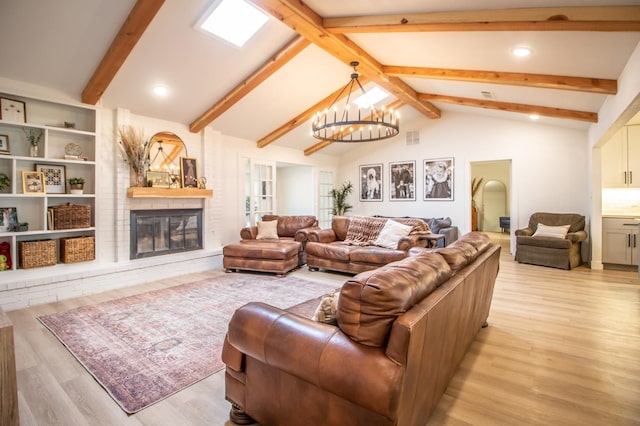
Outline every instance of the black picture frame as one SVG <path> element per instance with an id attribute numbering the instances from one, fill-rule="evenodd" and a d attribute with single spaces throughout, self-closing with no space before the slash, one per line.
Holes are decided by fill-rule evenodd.
<path id="1" fill-rule="evenodd" d="M 424 160 L 424 201 L 454 201 L 454 157 L 430 159 Z"/>
<path id="2" fill-rule="evenodd" d="M 360 201 L 367 202 L 378 202 L 383 201 L 383 163 L 378 164 L 359 165 L 360 187 Z"/>
<path id="3" fill-rule="evenodd" d="M 389 162 L 389 201 L 416 201 L 415 170 L 416 162 L 412 160 L 413 161 Z"/>

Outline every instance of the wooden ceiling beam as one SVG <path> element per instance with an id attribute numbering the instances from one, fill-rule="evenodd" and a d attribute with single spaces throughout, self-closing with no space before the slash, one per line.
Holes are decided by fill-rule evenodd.
<path id="1" fill-rule="evenodd" d="M 593 7 L 563 7 L 460 11 L 423 13 L 325 18 L 322 23 L 326 31 L 334 34 L 359 33 L 454 31 L 592 31 L 617 32 L 640 31 L 640 6 L 597 6 Z"/>
<path id="2" fill-rule="evenodd" d="M 314 105 L 286 123 L 259 140 L 257 142 L 257 146 L 261 148 L 265 147 L 279 138 L 298 127 L 302 124 L 312 119 L 315 114 L 319 111 L 323 111 L 331 106 L 333 102 L 337 101 L 347 96 L 349 92 L 343 92 L 343 86 Z M 359 80 L 364 85 L 367 81 L 366 77 L 360 77 Z"/>
<path id="3" fill-rule="evenodd" d="M 383 66 L 383 70 L 387 75 L 399 77 L 410 77 L 485 83 L 565 90 L 610 95 L 617 94 L 617 80 L 592 78 L 536 74 L 473 70 L 466 70 L 435 68 L 399 66 Z"/>
<path id="4" fill-rule="evenodd" d="M 288 43 L 274 55 L 270 58 L 248 77 L 235 87 L 199 117 L 191 123 L 189 128 L 191 132 L 197 133 L 213 121 L 238 102 L 254 89 L 297 55 L 308 46 L 311 42 L 298 35 Z"/>
<path id="5" fill-rule="evenodd" d="M 593 123 L 597 123 L 598 119 L 597 113 L 564 109 L 558 108 L 512 103 L 450 96 L 420 93 L 418 98 L 433 102 L 441 102 L 459 105 L 512 112 L 527 114 L 536 114 L 542 116 L 583 121 Z"/>
<path id="6" fill-rule="evenodd" d="M 311 146 L 304 150 L 304 155 L 308 156 L 328 146 L 333 143 L 333 141 L 323 140 Z M 388 109 L 397 110 L 402 107 L 405 103 L 399 100 L 397 100 L 385 107 Z M 352 133 L 349 129 L 342 132 L 342 136 Z M 364 118 L 364 120 L 371 120 L 371 115 Z M 353 142 L 356 143 L 364 143 L 362 142 Z"/>
<path id="7" fill-rule="evenodd" d="M 111 82 L 163 4 L 166 0 L 138 0 L 118 32 L 100 63 L 84 89 L 81 96 L 82 102 L 93 105 L 97 104 Z"/>
<path id="8" fill-rule="evenodd" d="M 323 20 L 320 16 L 299 0 L 249 0 L 254 4 L 298 33 L 335 57 L 347 64 L 355 60 L 359 61 L 358 71 L 365 76 L 389 92 L 397 98 L 402 100 L 430 118 L 440 118 L 440 112 L 436 107 L 427 102 L 420 101 L 417 97 L 417 93 L 408 85 L 398 78 L 387 76 L 382 70 L 382 65 L 369 54 L 342 34 L 332 34 L 325 30 L 322 24 Z"/>

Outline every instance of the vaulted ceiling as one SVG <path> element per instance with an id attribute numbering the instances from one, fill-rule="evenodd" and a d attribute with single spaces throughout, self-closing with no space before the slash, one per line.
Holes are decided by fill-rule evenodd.
<path id="1" fill-rule="evenodd" d="M 132 113 L 188 124 L 192 132 L 209 126 L 228 135 L 255 141 L 260 148 L 276 145 L 299 149 L 310 155 L 316 152 L 338 155 L 354 145 L 318 142 L 310 136 L 310 117 L 315 111 L 328 106 L 351 75 L 350 61 L 357 60 L 363 80 L 379 86 L 391 94 L 405 124 L 422 115 L 435 122 L 448 113 L 460 111 L 526 121 L 531 113 L 539 114 L 541 123 L 585 129 L 599 118 L 597 113 L 607 97 L 617 94 L 617 79 L 640 39 L 640 0 L 618 0 L 614 7 L 601 0 L 563 1 L 539 0 L 375 0 L 310 0 L 304 3 L 293 0 L 248 0 L 273 17 L 241 50 L 202 33 L 194 26 L 213 0 L 59 0 L 53 3 L 36 0 L 4 0 L 0 6 L 0 77 L 44 86 L 83 102 L 130 109 Z M 532 56 L 516 59 L 509 51 L 518 45 L 532 48 Z M 152 88 L 159 83 L 170 89 L 166 98 L 153 97 Z"/>

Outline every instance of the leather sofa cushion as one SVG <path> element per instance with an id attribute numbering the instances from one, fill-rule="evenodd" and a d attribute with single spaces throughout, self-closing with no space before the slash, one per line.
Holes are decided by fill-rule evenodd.
<path id="1" fill-rule="evenodd" d="M 305 248 L 307 256 L 315 256 L 321 258 L 325 258 L 337 261 L 349 262 L 351 252 L 359 247 L 346 245 L 341 242 L 328 243 L 308 242 Z"/>
<path id="2" fill-rule="evenodd" d="M 317 224 L 317 220 L 315 216 L 309 215 L 293 215 L 289 216 L 269 215 L 264 215 L 262 218 L 263 221 L 277 220 L 277 231 L 279 237 L 295 237 L 296 232 L 300 229 L 316 226 Z"/>
<path id="3" fill-rule="evenodd" d="M 403 259 L 407 254 L 401 250 L 395 250 L 374 246 L 367 246 L 365 247 L 358 247 L 350 252 L 349 261 L 357 263 L 385 264 Z"/>
<path id="4" fill-rule="evenodd" d="M 412 256 L 399 261 L 391 263 L 374 270 L 361 273 L 344 283 L 339 300 L 337 316 L 340 329 L 355 341 L 368 346 L 381 347 L 386 345 L 392 325 L 396 318 L 404 313 L 425 297 L 453 274 L 451 269 L 442 256 L 434 253 L 428 253 Z"/>
<path id="5" fill-rule="evenodd" d="M 341 216 L 334 216 L 332 219 L 332 228 L 335 234 L 338 241 L 345 241 L 346 237 L 349 226 L 350 221 L 349 217 Z"/>
<path id="6" fill-rule="evenodd" d="M 491 239 L 486 233 L 474 231 L 466 234 L 460 239 L 476 248 L 478 255 L 482 253 L 486 250 L 491 246 Z"/>
<path id="7" fill-rule="evenodd" d="M 463 240 L 458 240 L 447 247 L 435 249 L 435 252 L 443 256 L 446 261 L 452 270 L 452 271 L 457 272 L 472 262 L 477 256 L 478 252 L 474 246 Z"/>

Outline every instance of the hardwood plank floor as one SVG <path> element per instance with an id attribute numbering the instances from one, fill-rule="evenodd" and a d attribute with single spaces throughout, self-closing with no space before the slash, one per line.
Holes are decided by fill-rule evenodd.
<path id="1" fill-rule="evenodd" d="M 506 246 L 509 240 L 502 239 L 503 251 L 500 270 L 493 299 L 488 328 L 481 330 L 428 423 L 435 425 L 640 425 L 640 283 L 636 272 L 614 271 L 593 271 L 585 267 L 567 271 L 515 263 Z M 134 415 L 127 416 L 47 329 L 36 320 L 38 316 L 217 275 L 222 271 L 210 271 L 70 300 L 9 312 L 8 316 L 14 324 L 21 425 L 230 425 L 228 418 L 229 405 L 224 399 L 224 373 L 220 372 Z M 347 275 L 308 271 L 303 268 L 293 274 L 311 279 L 331 280 L 339 287 Z"/>

